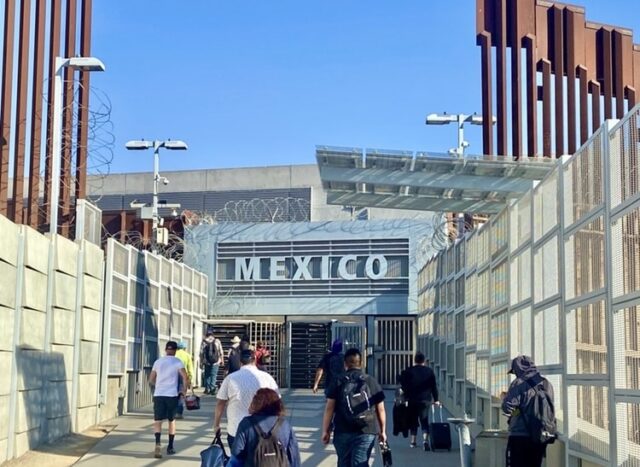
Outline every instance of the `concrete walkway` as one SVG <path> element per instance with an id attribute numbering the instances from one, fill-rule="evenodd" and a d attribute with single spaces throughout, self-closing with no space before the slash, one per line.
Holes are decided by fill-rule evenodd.
<path id="1" fill-rule="evenodd" d="M 89 452 L 81 458 L 77 465 L 84 467 L 112 465 L 141 466 L 152 466 L 166 463 L 172 465 L 197 465 L 200 459 L 199 453 L 210 444 L 212 436 L 212 423 L 215 397 L 203 396 L 201 411 L 185 412 L 185 419 L 178 421 L 178 425 L 175 446 L 177 454 L 172 456 L 164 455 L 163 459 L 153 459 L 152 452 L 154 440 L 151 426 L 152 422 L 151 407 L 146 407 L 138 412 L 120 417 L 110 422 L 118 426 L 112 431 Z M 283 395 L 289 416 L 299 442 L 303 465 L 325 467 L 336 466 L 337 457 L 331 444 L 324 446 L 320 441 L 320 429 L 324 405 L 324 398 L 321 394 L 315 395 L 309 390 L 285 390 Z M 389 442 L 392 452 L 394 465 L 405 466 L 415 463 L 451 467 L 459 465 L 459 454 L 457 448 L 457 438 L 452 428 L 453 448 L 451 452 L 427 452 L 409 447 L 409 440 L 402 437 L 393 437 L 391 433 L 391 403 L 387 404 Z M 374 466 L 382 466 L 380 454 L 376 452 Z M 163 432 L 163 447 L 166 447 L 167 435 Z M 388 400 L 392 401 L 392 394 L 388 393 Z"/>

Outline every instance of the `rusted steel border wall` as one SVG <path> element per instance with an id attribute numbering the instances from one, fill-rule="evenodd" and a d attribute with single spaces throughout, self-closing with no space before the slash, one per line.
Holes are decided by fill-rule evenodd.
<path id="1" fill-rule="evenodd" d="M 50 160 L 52 123 L 51 119 L 54 103 L 53 89 L 54 59 L 61 54 L 68 56 L 90 56 L 92 0 L 3 0 L 3 48 L 0 77 L 0 213 L 17 223 L 24 223 L 36 228 L 46 229 L 51 214 L 50 195 L 52 175 Z M 84 198 L 86 179 L 88 104 L 88 73 L 78 74 L 83 87 L 78 93 L 78 102 L 74 101 L 76 93 L 76 71 L 67 68 L 64 75 L 65 84 L 63 134 L 63 156 L 60 178 L 60 232 L 66 236 L 70 236 L 74 199 Z M 73 116 L 77 112 L 78 116 L 77 127 L 73 128 Z M 49 21 L 49 35 L 45 37 L 47 17 Z M 80 31 L 80 44 L 76 44 L 76 32 Z M 73 144 L 73 137 L 77 138 L 77 144 Z M 42 145 L 43 135 L 47 144 Z M 13 81 L 14 69 L 17 80 Z M 16 111 L 11 114 L 12 106 Z"/>
<path id="2" fill-rule="evenodd" d="M 573 154 L 607 118 L 620 118 L 636 104 L 636 93 L 640 83 L 640 44 L 633 44 L 632 32 L 627 28 L 587 21 L 583 7 L 542 0 L 477 0 L 477 44 L 481 47 L 483 115 L 496 115 L 497 121 L 495 131 L 489 118 L 485 119 L 483 134 L 483 151 L 488 154 L 511 155 L 516 157 L 541 155 L 558 157 L 565 154 Z M 541 109 L 541 125 L 538 125 L 538 109 Z M 491 95 L 496 95 L 495 107 Z"/>

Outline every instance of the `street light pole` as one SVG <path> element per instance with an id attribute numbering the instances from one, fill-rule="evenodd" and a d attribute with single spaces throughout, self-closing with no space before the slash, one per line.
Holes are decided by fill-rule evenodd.
<path id="1" fill-rule="evenodd" d="M 482 125 L 483 117 L 476 114 L 469 115 L 467 114 L 447 114 L 446 112 L 443 114 L 429 114 L 426 118 L 425 124 L 430 125 L 443 125 L 451 123 L 456 123 L 458 127 L 457 136 L 457 147 L 449 150 L 449 154 L 454 155 L 463 158 L 465 149 L 469 146 L 468 142 L 464 140 L 464 123 L 470 123 L 474 125 Z M 492 123 L 496 123 L 496 118 L 492 116 Z"/>
<path id="2" fill-rule="evenodd" d="M 50 208 L 51 212 L 49 231 L 52 236 L 57 233 L 58 223 L 58 212 L 60 193 L 60 178 L 61 162 L 62 140 L 62 130 L 63 94 L 62 90 L 63 70 L 67 67 L 83 71 L 105 71 L 105 66 L 101 61 L 93 57 L 74 57 L 70 58 L 56 57 L 54 61 L 54 99 L 52 113 L 52 147 L 51 154 L 52 162 L 51 191 L 51 204 Z"/>
<path id="3" fill-rule="evenodd" d="M 152 141 L 140 140 L 133 140 L 126 143 L 125 147 L 129 150 L 142 150 L 153 149 L 154 153 L 153 195 L 151 210 L 152 228 L 152 252 L 157 253 L 158 234 L 160 223 L 158 193 L 159 183 L 161 180 L 165 184 L 169 184 L 169 180 L 159 174 L 159 152 L 160 148 L 171 150 L 187 150 L 188 146 L 185 142 L 178 140 L 156 140 Z M 179 204 L 172 205 L 163 202 L 162 206 L 171 208 L 180 207 Z M 144 207 L 144 204 L 132 203 L 132 207 Z M 143 219 L 148 219 L 148 217 L 143 217 Z"/>

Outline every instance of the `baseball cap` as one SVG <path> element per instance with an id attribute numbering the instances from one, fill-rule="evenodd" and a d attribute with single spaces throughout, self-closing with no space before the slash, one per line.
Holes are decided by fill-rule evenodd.
<path id="1" fill-rule="evenodd" d="M 165 350 L 177 350 L 178 346 L 178 344 L 174 341 L 169 341 L 166 343 Z"/>
<path id="2" fill-rule="evenodd" d="M 180 340 L 182 341 L 178 342 L 177 347 L 179 349 L 185 349 L 187 348 L 187 344 L 184 340 Z"/>

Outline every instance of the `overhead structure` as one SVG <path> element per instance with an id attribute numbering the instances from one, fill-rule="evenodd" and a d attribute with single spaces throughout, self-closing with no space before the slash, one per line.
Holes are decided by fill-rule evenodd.
<path id="1" fill-rule="evenodd" d="M 535 181 L 540 180 L 557 164 L 550 158 L 535 158 L 518 161 L 510 157 L 500 156 L 468 156 L 461 158 L 445 154 L 418 152 L 317 146 L 316 157 L 324 189 L 327 195 L 327 204 L 360 207 L 372 207 L 431 211 L 481 213 L 488 214 L 500 212 L 510 200 L 518 198 L 532 188 Z"/>

